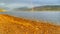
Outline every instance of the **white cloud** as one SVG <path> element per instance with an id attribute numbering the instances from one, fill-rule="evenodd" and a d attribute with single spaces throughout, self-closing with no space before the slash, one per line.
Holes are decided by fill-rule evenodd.
<path id="1" fill-rule="evenodd" d="M 13 3 L 11 4 L 7 4 L 6 7 L 8 7 L 12 9 L 14 8 L 23 7 L 25 6 L 30 8 L 31 7 L 36 6 L 40 6 L 36 4 L 33 5 L 31 4 L 19 3 Z"/>
<path id="2" fill-rule="evenodd" d="M 11 9 L 20 7 L 27 6 L 27 4 L 25 4 L 13 3 L 14 4 L 9 4 L 5 6 L 10 8 L 11 8 Z"/>
<path id="3" fill-rule="evenodd" d="M 0 7 L 1 6 L 7 5 L 4 3 L 0 3 Z"/>

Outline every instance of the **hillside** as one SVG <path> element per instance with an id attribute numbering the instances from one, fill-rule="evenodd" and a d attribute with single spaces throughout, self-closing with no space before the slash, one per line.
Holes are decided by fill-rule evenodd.
<path id="1" fill-rule="evenodd" d="M 25 7 L 18 7 L 20 8 L 15 8 L 11 10 L 18 11 L 26 11 L 31 8 Z"/>
<path id="2" fill-rule="evenodd" d="M 12 16 L 5 14 L 0 14 L 0 34 L 43 34 L 41 33 L 46 34 L 60 34 L 60 26 L 55 25 L 47 23 L 43 22 L 45 21 L 41 21 L 39 22 L 30 20 L 22 18 L 20 18 Z"/>
<path id="3" fill-rule="evenodd" d="M 26 9 L 22 8 L 23 9 L 19 8 L 17 8 L 14 10 L 21 11 L 31 11 L 33 9 L 35 11 L 60 11 L 60 5 L 47 5 L 43 6 L 39 6 L 31 8 L 24 8 Z"/>
<path id="4" fill-rule="evenodd" d="M 8 10 L 2 9 L 0 9 L 0 12 L 6 12 Z"/>
<path id="5" fill-rule="evenodd" d="M 36 11 L 60 11 L 60 5 L 45 5 L 47 6 L 42 6 L 32 8 Z"/>

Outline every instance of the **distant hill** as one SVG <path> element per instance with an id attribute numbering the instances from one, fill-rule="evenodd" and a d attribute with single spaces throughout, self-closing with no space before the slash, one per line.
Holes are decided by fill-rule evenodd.
<path id="1" fill-rule="evenodd" d="M 30 9 L 27 7 L 18 7 L 20 8 L 15 8 L 12 10 L 17 11 L 26 11 Z"/>
<path id="2" fill-rule="evenodd" d="M 45 5 L 47 6 L 42 6 L 34 7 L 33 9 L 36 11 L 52 11 L 50 10 L 55 11 L 57 11 L 55 10 L 60 11 L 60 5 Z"/>
<path id="3" fill-rule="evenodd" d="M 35 11 L 60 11 L 60 5 L 46 5 L 44 6 L 39 6 L 32 8 L 22 7 L 24 8 L 17 8 L 14 10 L 23 11 L 31 11 L 33 9 Z"/>

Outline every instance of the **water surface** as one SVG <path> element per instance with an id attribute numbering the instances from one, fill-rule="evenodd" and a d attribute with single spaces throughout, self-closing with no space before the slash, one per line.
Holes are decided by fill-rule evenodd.
<path id="1" fill-rule="evenodd" d="M 0 14 L 7 14 L 18 17 L 22 17 L 31 19 L 35 19 L 40 20 L 49 21 L 53 22 L 57 24 L 60 24 L 60 12 L 17 12 L 11 11 L 13 12 L 0 12 Z"/>

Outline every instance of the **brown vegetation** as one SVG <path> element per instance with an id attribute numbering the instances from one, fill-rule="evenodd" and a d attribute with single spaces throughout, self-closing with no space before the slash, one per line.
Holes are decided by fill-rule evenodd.
<path id="1" fill-rule="evenodd" d="M 60 26 L 50 24 L 46 23 L 43 21 L 38 22 L 36 21 L 29 20 L 21 18 L 16 18 L 18 17 L 11 16 L 4 14 L 0 14 L 0 34 L 60 34 Z"/>

